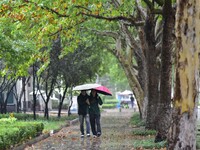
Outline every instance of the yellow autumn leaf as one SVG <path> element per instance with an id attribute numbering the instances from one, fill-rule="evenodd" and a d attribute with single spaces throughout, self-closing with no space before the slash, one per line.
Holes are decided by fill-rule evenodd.
<path id="1" fill-rule="evenodd" d="M 96 5 L 98 7 L 96 8 L 101 8 L 102 7 L 102 3 L 101 2 Z"/>
<path id="2" fill-rule="evenodd" d="M 63 6 L 65 8 L 67 8 L 67 3 L 64 3 Z"/>

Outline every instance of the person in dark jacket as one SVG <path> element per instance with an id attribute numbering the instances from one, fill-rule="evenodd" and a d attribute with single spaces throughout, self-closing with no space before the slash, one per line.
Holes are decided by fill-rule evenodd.
<path id="1" fill-rule="evenodd" d="M 82 90 L 78 97 L 77 98 L 78 107 L 78 111 L 80 126 L 81 136 L 83 139 L 84 135 L 84 119 L 86 124 L 86 129 L 87 137 L 91 136 L 90 135 L 90 128 L 89 113 L 89 107 L 88 109 L 89 103 L 89 97 L 85 90 Z"/>
<path id="2" fill-rule="evenodd" d="M 133 95 L 131 95 L 130 100 L 131 100 L 131 104 L 132 108 L 134 107 L 134 103 L 135 99 L 134 99 Z"/>
<path id="3" fill-rule="evenodd" d="M 98 136 L 98 137 L 102 134 L 101 131 L 100 116 L 100 112 L 99 105 L 102 105 L 103 103 L 101 99 L 98 95 L 96 90 L 92 89 L 90 94 L 89 101 L 90 105 L 89 107 L 90 123 L 93 135 L 94 135 L 94 137 Z"/>

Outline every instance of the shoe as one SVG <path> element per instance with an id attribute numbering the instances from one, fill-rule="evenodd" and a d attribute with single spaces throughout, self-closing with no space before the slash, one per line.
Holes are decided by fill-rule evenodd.
<path id="1" fill-rule="evenodd" d="M 87 134 L 87 137 L 90 137 L 90 134 Z"/>
<path id="2" fill-rule="evenodd" d="M 82 133 L 81 138 L 84 138 L 84 135 Z"/>
<path id="3" fill-rule="evenodd" d="M 97 137 L 100 137 L 101 135 L 101 133 L 99 131 L 97 134 Z"/>
<path id="4" fill-rule="evenodd" d="M 96 138 L 98 136 L 94 135 L 93 138 Z"/>

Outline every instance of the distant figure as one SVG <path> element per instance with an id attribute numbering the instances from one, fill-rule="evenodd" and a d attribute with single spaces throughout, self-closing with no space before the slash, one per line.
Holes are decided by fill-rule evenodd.
<path id="1" fill-rule="evenodd" d="M 134 103 L 135 99 L 134 99 L 133 95 L 131 95 L 130 100 L 131 100 L 131 104 L 132 108 L 134 107 Z"/>

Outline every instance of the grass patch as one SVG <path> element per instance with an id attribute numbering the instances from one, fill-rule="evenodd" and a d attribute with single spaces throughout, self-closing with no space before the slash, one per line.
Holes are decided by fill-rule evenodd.
<path id="1" fill-rule="evenodd" d="M 51 130 L 56 130 L 62 127 L 63 126 L 67 125 L 67 122 L 62 120 L 60 121 L 40 121 L 44 124 L 44 128 L 43 133 L 46 133 L 50 131 Z"/>
<path id="2" fill-rule="evenodd" d="M 134 147 L 137 148 L 142 148 L 140 147 L 147 149 L 158 149 L 166 147 L 167 142 L 165 141 L 160 142 L 158 143 L 154 143 L 154 139 L 152 138 L 148 139 L 140 140 L 142 139 L 138 140 L 134 140 Z"/>
<path id="3" fill-rule="evenodd" d="M 144 130 L 140 129 L 142 130 L 134 130 L 133 133 L 134 135 L 147 136 L 152 135 L 156 135 L 156 131 L 154 130 Z"/>
<path id="4" fill-rule="evenodd" d="M 196 148 L 199 149 L 200 149 L 200 121 L 198 119 L 197 124 L 197 130 L 196 143 Z"/>
<path id="5" fill-rule="evenodd" d="M 43 133 L 49 132 L 51 130 L 56 130 L 62 127 L 63 126 L 67 125 L 68 121 L 70 121 L 77 118 L 79 116 L 75 115 L 69 115 L 71 116 L 67 116 L 59 118 L 58 118 L 54 116 L 49 117 L 49 120 L 44 119 L 46 118 L 40 117 L 38 117 L 40 118 L 35 121 L 40 122 L 44 124 L 44 128 Z"/>
<path id="6" fill-rule="evenodd" d="M 156 131 L 154 130 L 145 130 L 144 125 L 145 127 L 145 123 L 144 121 L 140 119 L 140 117 L 139 113 L 135 113 L 135 115 L 134 113 L 130 120 L 130 124 L 134 127 L 138 127 L 136 128 L 134 128 L 133 132 L 132 132 L 134 136 L 138 136 L 133 140 L 134 142 L 134 146 L 136 149 L 140 148 L 145 149 L 158 149 L 165 148 L 167 144 L 167 141 L 164 141 L 156 143 L 154 142 L 155 140 Z"/>
<path id="7" fill-rule="evenodd" d="M 140 127 L 141 126 L 145 126 L 145 122 L 144 121 L 140 119 L 140 117 L 139 113 L 134 113 L 130 120 L 130 124 L 133 126 Z"/>

